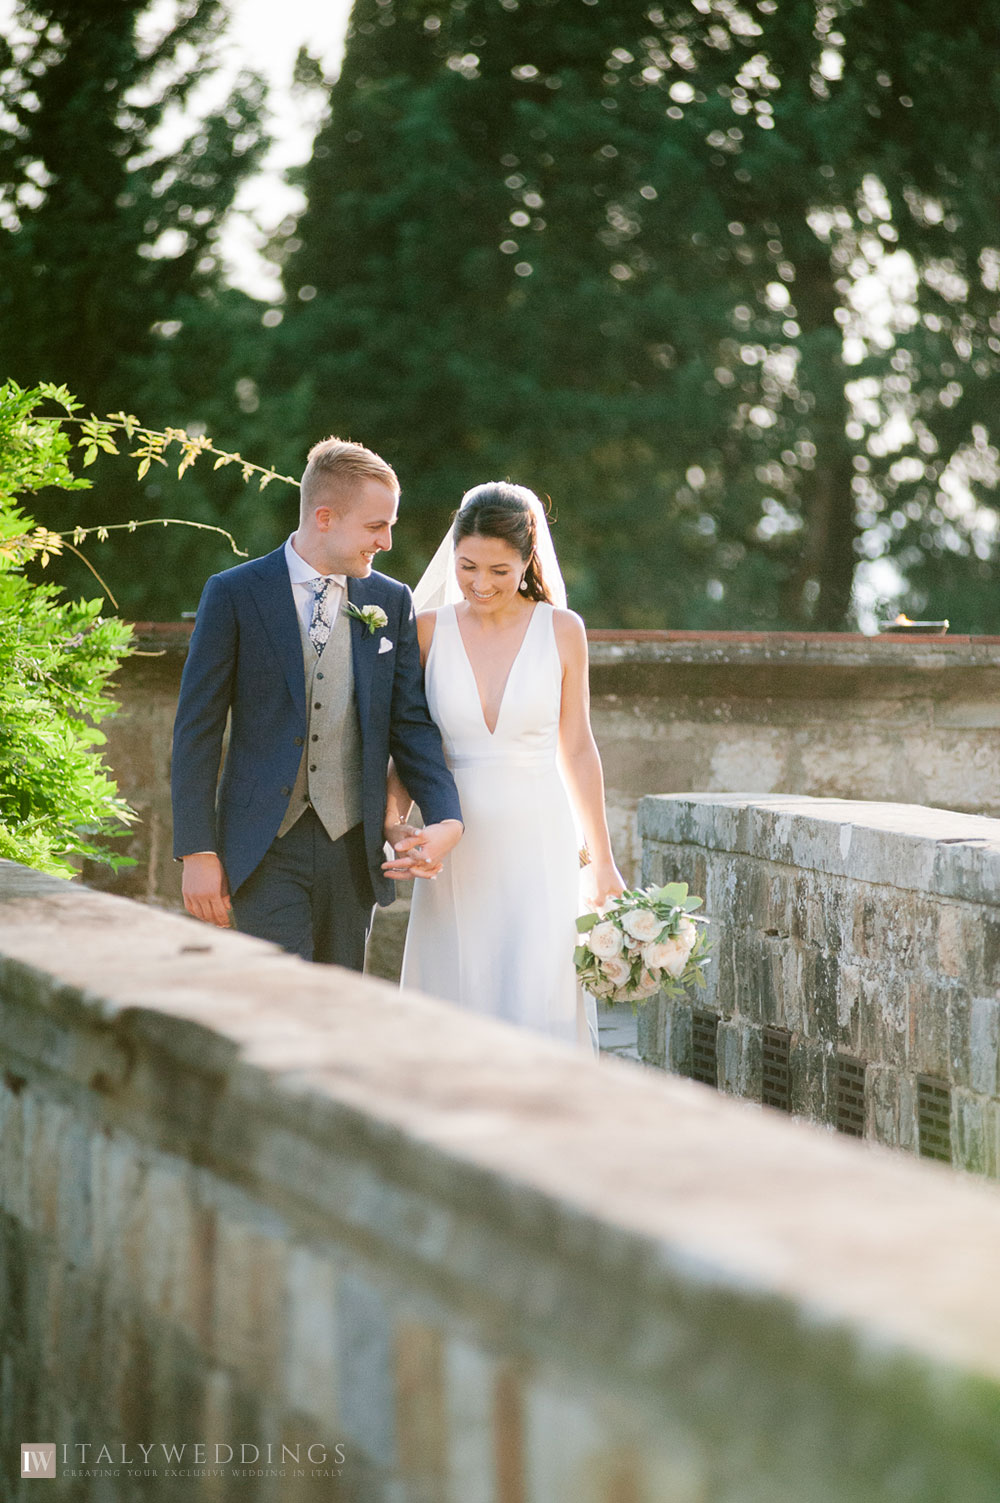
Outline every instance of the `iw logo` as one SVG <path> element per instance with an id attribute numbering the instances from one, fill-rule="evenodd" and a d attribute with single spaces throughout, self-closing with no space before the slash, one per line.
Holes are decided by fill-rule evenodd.
<path id="1" fill-rule="evenodd" d="M 21 1444 L 21 1478 L 56 1478 L 56 1443 L 49 1444 Z"/>

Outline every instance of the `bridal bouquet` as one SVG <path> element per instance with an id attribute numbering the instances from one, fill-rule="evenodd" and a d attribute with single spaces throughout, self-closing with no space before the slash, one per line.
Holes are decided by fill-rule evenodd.
<path id="1" fill-rule="evenodd" d="M 581 916 L 576 923 L 581 940 L 574 957 L 580 984 L 595 997 L 611 1002 L 644 1000 L 660 990 L 674 996 L 691 982 L 704 987 L 703 968 L 707 960 L 708 944 L 704 917 L 691 917 L 703 900 L 689 896 L 687 884 L 674 883 L 661 887 L 627 891 L 598 911 Z"/>

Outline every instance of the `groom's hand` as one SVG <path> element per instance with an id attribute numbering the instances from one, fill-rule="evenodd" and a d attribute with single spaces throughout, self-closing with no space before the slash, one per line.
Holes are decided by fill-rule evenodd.
<path id="1" fill-rule="evenodd" d="M 231 904 L 226 876 L 218 855 L 214 853 L 199 853 L 183 857 L 182 895 L 186 910 L 195 918 L 222 927 L 229 927 Z"/>
<path id="2" fill-rule="evenodd" d="M 395 853 L 394 859 L 383 864 L 383 874 L 394 880 L 436 877 L 443 868 L 444 858 L 458 842 L 464 832 L 464 827 L 459 820 L 445 820 L 402 835 L 392 841 Z"/>

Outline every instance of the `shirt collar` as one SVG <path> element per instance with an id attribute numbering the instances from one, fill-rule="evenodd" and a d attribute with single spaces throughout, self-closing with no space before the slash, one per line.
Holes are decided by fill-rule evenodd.
<path id="1" fill-rule="evenodd" d="M 346 590 L 348 577 L 344 574 L 334 574 L 323 576 L 296 551 L 292 543 L 293 533 L 286 541 L 284 547 L 285 559 L 292 584 L 309 584 L 317 578 L 328 578 Z"/>

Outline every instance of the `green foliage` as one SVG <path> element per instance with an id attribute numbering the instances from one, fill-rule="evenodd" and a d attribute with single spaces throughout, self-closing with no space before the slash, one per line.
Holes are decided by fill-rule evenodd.
<path id="1" fill-rule="evenodd" d="M 269 382 L 309 432 L 348 432 L 385 451 L 404 476 L 404 526 L 392 567 L 413 578 L 466 485 L 507 474 L 553 497 L 570 596 L 595 625 L 844 626 L 858 558 L 894 557 L 905 572 L 939 554 L 978 565 L 993 554 L 985 503 L 999 468 L 989 436 L 1000 357 L 995 308 L 1000 220 L 996 195 L 984 190 L 1000 147 L 997 73 L 982 33 L 998 2 L 942 8 L 935 0 L 766 0 L 745 8 L 722 0 L 599 0 L 581 6 L 568 0 L 357 0 L 345 63 L 303 182 L 309 205 L 285 251 L 288 308 Z M 883 308 L 866 314 L 864 301 L 881 287 Z"/>
<path id="2" fill-rule="evenodd" d="M 117 528 L 132 534 L 144 527 L 220 532 L 217 527 L 188 519 L 152 518 L 52 532 L 26 512 L 22 501 L 48 489 L 78 492 L 90 489 L 90 480 L 73 472 L 69 461 L 75 449 L 87 468 L 101 452 L 134 460 L 140 476 L 176 457 L 179 479 L 203 456 L 213 460 L 214 471 L 233 466 L 245 482 L 256 480 L 258 492 L 275 479 L 294 486 L 296 481 L 215 446 L 207 436 L 146 428 L 131 414 L 81 417 L 79 404 L 64 387 L 45 383 L 28 391 L 11 381 L 0 387 L 0 855 L 46 870 L 72 874 L 72 857 L 85 856 L 119 866 L 129 858 L 118 857 L 103 842 L 132 817 L 100 759 L 100 722 L 117 707 L 107 696 L 107 681 L 129 649 L 131 629 L 121 621 L 102 617 L 102 599 L 68 602 L 59 586 L 33 578 L 34 566 L 44 569 L 67 548 L 75 553 L 92 535 L 103 541 Z M 45 416 L 38 409 L 53 402 L 60 409 L 57 416 Z M 233 552 L 240 552 L 230 534 L 221 532 Z"/>
<path id="3" fill-rule="evenodd" d="M 106 694 L 107 681 L 129 649 L 130 628 L 118 620 L 101 617 L 101 600 L 66 602 L 56 586 L 32 581 L 26 569 L 34 559 L 44 564 L 52 537 L 36 526 L 19 501 L 48 487 L 77 491 L 88 487 L 88 481 L 72 474 L 68 465 L 71 440 L 59 418 L 41 417 L 37 408 L 52 399 L 68 411 L 73 405 L 65 389 L 46 385 L 26 392 L 10 382 L 0 388 L 0 856 L 48 871 L 72 875 L 74 855 L 120 863 L 104 842 L 132 818 L 100 758 L 103 737 L 97 726 L 116 707 Z"/>
<path id="4" fill-rule="evenodd" d="M 263 85 L 250 76 L 176 148 L 152 134 L 210 72 L 224 14 L 218 0 L 179 0 L 170 18 L 151 0 L 23 0 L 0 65 L 0 369 L 29 387 L 58 372 L 93 412 L 141 411 L 157 431 L 172 425 L 295 475 L 314 440 L 334 431 L 377 447 L 399 468 L 405 500 L 389 569 L 415 580 L 467 486 L 506 474 L 550 496 L 571 600 L 595 626 L 838 627 L 849 624 L 857 563 L 888 559 L 905 581 L 909 614 L 949 616 L 956 630 L 1000 631 L 997 548 L 1000 199 L 989 188 L 1000 152 L 1000 80 L 989 45 L 1000 0 L 662 0 L 356 0 L 345 63 L 302 181 L 308 208 L 273 244 L 287 290 L 284 318 L 224 284 L 217 239 L 240 186 L 266 150 Z M 79 525 L 143 523 L 135 538 L 111 531 L 106 568 L 132 616 L 169 617 L 194 607 L 204 574 L 228 562 L 225 538 L 143 526 L 164 512 L 236 533 L 253 553 L 275 546 L 294 521 L 294 497 L 199 468 L 182 480 L 153 456 L 142 477 L 96 445 L 92 469 L 100 516 L 80 496 Z M 40 493 L 33 512 L 40 527 L 65 534 L 65 497 Z M 90 589 L 70 547 L 52 558 L 53 578 Z M 315 88 L 320 68 L 305 52 L 295 68 L 299 87 Z M 139 36 L 159 24 L 163 34 L 152 50 Z"/>
<path id="5" fill-rule="evenodd" d="M 0 358 L 0 372 L 31 388 L 58 375 L 92 412 L 141 411 L 152 425 L 223 434 L 228 448 L 245 448 L 248 434 L 236 386 L 257 372 L 262 310 L 253 300 L 225 287 L 217 242 L 240 185 L 255 172 L 267 147 L 264 86 L 257 77 L 242 75 L 230 96 L 206 114 L 197 112 L 198 89 L 216 69 L 226 12 L 219 0 L 180 0 L 170 7 L 143 0 L 23 0 L 0 50 Z M 174 617 L 179 608 L 193 608 L 207 568 L 226 566 L 225 544 L 212 548 L 183 528 L 131 538 L 113 534 L 106 548 L 123 606 L 135 618 Z M 243 488 L 235 471 L 228 483 L 186 476 L 183 513 L 175 501 L 176 478 L 154 463 L 144 478 L 99 452 L 92 472 L 103 524 L 170 513 L 244 532 Z M 34 509 L 39 522 L 57 532 L 65 527 L 65 497 L 41 494 Z M 69 550 L 54 565 L 54 576 L 74 592 L 90 588 L 83 567 Z M 87 524 L 93 513 L 83 496 L 72 520 Z"/>

